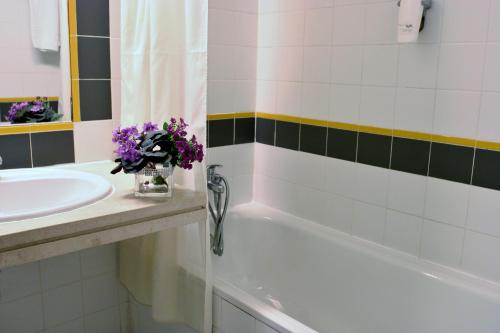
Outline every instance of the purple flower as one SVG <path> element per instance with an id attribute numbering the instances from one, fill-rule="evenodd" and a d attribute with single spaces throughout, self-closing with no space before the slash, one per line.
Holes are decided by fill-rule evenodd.
<path id="1" fill-rule="evenodd" d="M 158 125 L 151 122 L 145 122 L 143 126 L 143 133 L 146 133 L 152 131 L 157 131 L 158 129 Z"/>
<path id="2" fill-rule="evenodd" d="M 139 150 L 137 141 L 140 137 L 138 130 L 136 126 L 129 127 L 123 128 L 118 128 L 113 131 L 112 136 L 112 142 L 117 143 L 119 147 L 114 151 L 119 157 L 125 161 L 134 162 L 141 158 L 140 150 Z"/>

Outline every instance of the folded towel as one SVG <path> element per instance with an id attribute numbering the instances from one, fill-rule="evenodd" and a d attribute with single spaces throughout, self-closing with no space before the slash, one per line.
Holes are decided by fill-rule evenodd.
<path id="1" fill-rule="evenodd" d="M 30 0 L 31 37 L 34 48 L 44 51 L 58 51 L 60 44 L 59 6 L 59 0 Z"/>

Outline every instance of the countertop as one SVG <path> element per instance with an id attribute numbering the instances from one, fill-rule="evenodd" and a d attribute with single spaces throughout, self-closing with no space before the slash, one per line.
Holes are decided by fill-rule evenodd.
<path id="1" fill-rule="evenodd" d="M 105 198 L 93 204 L 69 211 L 43 217 L 0 223 L 0 252 L 8 251 L 58 240 L 120 227 L 147 221 L 198 211 L 205 210 L 206 206 L 206 196 L 204 192 L 198 192 L 178 187 L 174 187 L 174 194 L 172 198 L 162 199 L 136 198 L 133 193 L 134 181 L 134 176 L 121 173 L 111 176 L 110 171 L 115 164 L 110 161 L 92 163 L 57 166 L 59 168 L 83 171 L 99 175 L 110 181 L 114 188 L 113 192 Z"/>

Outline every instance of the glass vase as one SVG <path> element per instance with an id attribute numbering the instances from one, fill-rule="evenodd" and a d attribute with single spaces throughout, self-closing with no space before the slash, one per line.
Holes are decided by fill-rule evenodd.
<path id="1" fill-rule="evenodd" d="M 172 197 L 174 184 L 173 181 L 173 166 L 168 162 L 166 165 L 160 164 L 156 164 L 153 166 L 148 166 L 144 168 L 139 172 L 135 174 L 135 196 L 138 197 L 164 198 L 168 198 Z"/>

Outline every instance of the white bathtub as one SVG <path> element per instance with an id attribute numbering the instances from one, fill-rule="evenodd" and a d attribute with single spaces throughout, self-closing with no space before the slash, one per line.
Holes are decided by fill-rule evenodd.
<path id="1" fill-rule="evenodd" d="M 322 226 L 255 203 L 238 206 L 232 210 L 225 225 L 225 251 L 222 258 L 213 257 L 216 292 L 256 318 L 282 332 L 375 333 L 500 333 L 500 287 L 453 270 L 440 267 L 366 241 L 356 239 Z"/>

